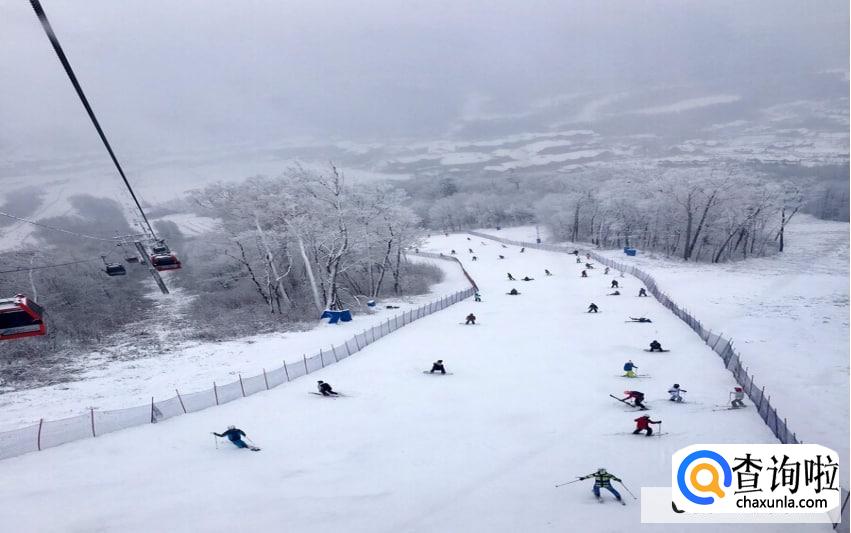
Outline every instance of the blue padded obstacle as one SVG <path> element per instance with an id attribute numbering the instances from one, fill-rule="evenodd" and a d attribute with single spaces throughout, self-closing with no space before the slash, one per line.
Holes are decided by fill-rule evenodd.
<path id="1" fill-rule="evenodd" d="M 367 301 L 367 306 L 372 308 L 376 306 L 376 304 L 375 300 L 371 300 L 373 299 Z"/>
<path id="2" fill-rule="evenodd" d="M 636 256 L 637 252 L 637 250 L 633 248 L 624 248 L 624 253 L 628 256 Z"/>
<path id="3" fill-rule="evenodd" d="M 335 324 L 341 321 L 343 322 L 347 322 L 352 320 L 352 315 L 349 309 L 343 310 L 326 310 L 321 315 L 320 319 L 329 318 L 329 324 Z"/>

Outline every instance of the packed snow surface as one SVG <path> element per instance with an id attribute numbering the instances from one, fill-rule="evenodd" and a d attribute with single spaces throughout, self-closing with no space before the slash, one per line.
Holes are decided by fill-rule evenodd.
<path id="1" fill-rule="evenodd" d="M 432 287 L 429 294 L 402 299 L 380 300 L 373 314 L 357 314 L 354 321 L 332 325 L 317 320 L 316 327 L 308 330 L 269 334 L 213 343 L 186 342 L 174 345 L 161 353 L 153 353 L 147 358 L 116 360 L 103 353 L 81 354 L 79 364 L 87 369 L 74 381 L 0 394 L 0 432 L 38 423 L 39 419 L 53 420 L 84 414 L 90 407 L 102 410 L 126 408 L 149 403 L 152 397 L 161 400 L 173 397 L 177 389 L 183 394 L 209 389 L 214 381 L 220 385 L 237 380 L 240 373 L 244 377 L 261 374 L 264 368 L 268 370 L 282 366 L 283 361 L 292 362 L 342 342 L 397 315 L 436 299 L 468 288 L 469 284 L 460 268 L 447 261 L 413 258 L 440 267 L 444 273 L 444 280 Z M 400 309 L 385 309 L 386 304 L 396 305 Z M 175 300 L 175 295 L 158 297 Z"/>
<path id="2" fill-rule="evenodd" d="M 720 264 L 694 263 L 641 251 L 634 257 L 628 257 L 619 250 L 600 251 L 605 255 L 623 263 L 635 265 L 654 277 L 663 291 L 701 320 L 703 325 L 730 338 L 757 383 L 764 386 L 778 412 L 803 442 L 821 444 L 839 452 L 842 464 L 847 465 L 849 456 L 849 223 L 819 220 L 799 213 L 786 228 L 786 250 L 779 255 Z M 535 228 L 527 226 L 481 231 L 512 240 L 535 242 Z M 545 242 L 551 242 L 548 235 L 543 235 Z"/>
<path id="3" fill-rule="evenodd" d="M 0 487 L 0 523 L 13 524 L 18 532 L 81 531 L 218 531 L 403 532 L 680 531 L 678 526 L 641 525 L 639 504 L 627 495 L 628 506 L 594 502 L 590 480 L 556 489 L 554 485 L 607 466 L 638 494 L 639 486 L 669 486 L 671 452 L 692 443 L 775 441 L 752 407 L 736 411 L 713 411 L 735 383 L 716 355 L 682 323 L 651 298 L 631 297 L 639 282 L 624 277 L 625 296 L 606 297 L 611 279 L 596 270 L 585 280 L 567 255 L 510 248 L 453 235 L 431 239 L 433 250 L 457 249 L 482 289 L 483 302 L 466 301 L 407 326 L 340 363 L 276 389 L 207 410 L 2 461 L 4 482 Z M 653 418 L 663 420 L 662 437 L 633 436 L 635 411 L 607 396 L 629 389 L 644 390 Z M 229 424 L 239 425 L 263 451 L 255 453 L 221 443 L 217 449 L 210 431 L 222 431 Z M 829 531 L 829 525 L 740 525 L 693 527 L 699 531 Z M 332 400 L 311 394 L 316 379 L 324 379 L 349 396 Z M 676 381 L 688 391 L 685 404 L 669 404 L 665 390 Z M 649 378 L 632 380 L 620 377 L 624 361 L 631 358 Z M 422 374 L 439 357 L 454 375 L 438 376 Z M 650 354 L 642 350 L 656 337 L 674 350 L 665 354 Z M 651 316 L 653 324 L 624 323 L 628 316 Z M 480 325 L 464 326 L 462 318 L 474 311 Z M 536 280 L 506 282 L 506 272 Z M 592 300 L 602 308 L 599 314 L 585 313 Z M 471 246 L 480 260 L 467 261 Z M 506 295 L 515 286 L 522 295 Z"/>

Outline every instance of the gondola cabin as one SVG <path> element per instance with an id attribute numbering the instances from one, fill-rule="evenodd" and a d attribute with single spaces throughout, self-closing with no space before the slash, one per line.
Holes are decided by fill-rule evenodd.
<path id="1" fill-rule="evenodd" d="M 0 341 L 36 336 L 42 336 L 46 334 L 46 327 L 43 321 L 44 310 L 34 301 L 28 299 L 23 295 L 19 294 L 12 298 L 0 299 Z"/>
<path id="2" fill-rule="evenodd" d="M 105 267 L 105 271 L 108 276 L 121 276 L 126 275 L 126 269 L 122 264 L 118 263 L 106 263 Z"/>
<path id="3" fill-rule="evenodd" d="M 157 271 L 175 270 L 181 268 L 181 263 L 174 253 L 168 254 L 151 255 L 150 259 L 151 263 Z"/>
<path id="4" fill-rule="evenodd" d="M 171 253 L 171 251 L 167 245 L 162 241 L 158 241 L 152 248 L 152 255 L 167 255 Z"/>

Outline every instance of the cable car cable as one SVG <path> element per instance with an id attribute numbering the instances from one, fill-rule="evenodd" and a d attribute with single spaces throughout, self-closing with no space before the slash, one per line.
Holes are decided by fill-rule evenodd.
<path id="1" fill-rule="evenodd" d="M 62 65 L 90 118 L 118 172 L 123 180 L 145 223 L 152 236 L 156 239 L 156 235 L 114 152 L 103 131 L 63 50 L 41 5 L 39 0 L 29 0 Z"/>
<path id="2" fill-rule="evenodd" d="M 16 273 L 29 271 L 30 270 L 38 270 L 58 267 L 84 263 L 96 261 L 100 260 L 100 258 L 96 259 L 89 259 L 63 263 L 48 265 L 34 266 L 18 267 L 13 270 L 8 270 L 0 271 L 0 274 Z"/>
<path id="3" fill-rule="evenodd" d="M 84 238 L 108 242 L 114 242 L 115 238 L 106 238 L 75 232 L 61 228 L 55 227 L 35 221 L 23 218 L 0 211 L 0 216 L 4 216 L 10 218 L 55 231 L 73 235 Z"/>

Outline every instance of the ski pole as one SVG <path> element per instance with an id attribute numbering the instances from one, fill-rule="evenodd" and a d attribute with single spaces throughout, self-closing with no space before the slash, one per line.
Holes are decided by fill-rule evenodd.
<path id="1" fill-rule="evenodd" d="M 556 488 L 566 485 L 574 483 L 579 481 L 582 479 L 577 479 L 572 481 L 558 484 L 555 485 Z"/>
<path id="2" fill-rule="evenodd" d="M 218 451 L 218 437 L 213 433 L 212 433 L 214 437 L 215 445 L 215 446 Z"/>
<path id="3" fill-rule="evenodd" d="M 638 499 L 622 481 L 619 481 L 619 482 L 630 495 L 636 500 Z"/>

